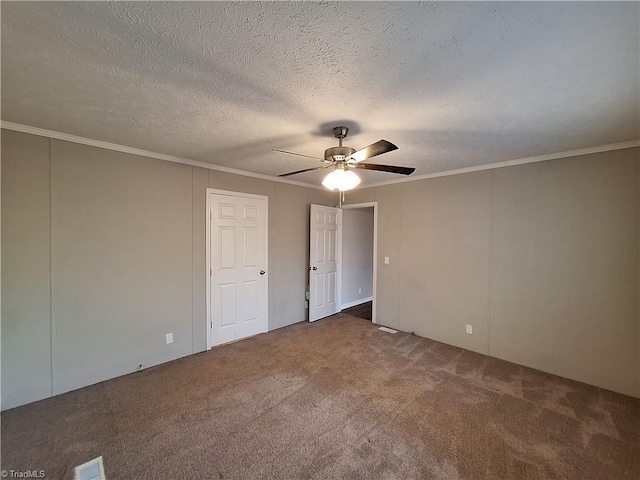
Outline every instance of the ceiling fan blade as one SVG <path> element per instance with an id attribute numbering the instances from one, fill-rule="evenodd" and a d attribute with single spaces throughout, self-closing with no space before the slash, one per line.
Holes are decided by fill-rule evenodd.
<path id="1" fill-rule="evenodd" d="M 354 162 L 359 162 L 387 152 L 393 151 L 398 149 L 397 146 L 385 140 L 380 140 L 362 149 L 357 151 L 348 157 L 347 161 Z"/>
<path id="2" fill-rule="evenodd" d="M 311 158 L 317 160 L 323 161 L 325 160 L 317 157 L 315 157 L 306 155 L 293 152 L 286 151 L 277 149 L 272 149 L 272 151 L 293 155 L 309 158 Z"/>
<path id="3" fill-rule="evenodd" d="M 309 168 L 296 171 L 278 175 L 278 177 L 284 177 L 293 175 L 306 172 L 311 171 L 328 168 L 334 165 L 332 164 L 328 165 L 325 165 L 318 167 Z"/>
<path id="4" fill-rule="evenodd" d="M 399 174 L 408 175 L 412 174 L 415 170 L 415 168 L 411 167 L 394 166 L 366 163 L 357 163 L 349 167 L 380 171 Z"/>

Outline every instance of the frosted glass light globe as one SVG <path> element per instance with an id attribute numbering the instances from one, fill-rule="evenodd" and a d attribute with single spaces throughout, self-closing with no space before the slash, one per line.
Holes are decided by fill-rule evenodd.
<path id="1" fill-rule="evenodd" d="M 325 187 L 331 190 L 337 189 L 340 191 L 346 191 L 355 188 L 362 180 L 352 171 L 341 168 L 336 168 L 333 172 L 329 173 L 325 178 L 322 183 Z"/>

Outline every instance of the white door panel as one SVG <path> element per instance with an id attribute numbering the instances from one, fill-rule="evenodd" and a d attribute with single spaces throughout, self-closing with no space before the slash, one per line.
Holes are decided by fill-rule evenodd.
<path id="1" fill-rule="evenodd" d="M 268 330 L 267 305 L 267 198 L 258 196 L 247 196 L 230 192 L 218 193 L 210 190 L 207 195 L 209 215 L 208 237 L 209 291 L 208 307 L 209 325 L 208 343 L 209 347 L 264 332 Z"/>
<path id="2" fill-rule="evenodd" d="M 311 204 L 310 227 L 310 299 L 309 320 L 314 321 L 336 313 L 340 310 L 338 272 L 339 265 L 338 248 L 340 238 L 339 221 L 341 211 L 336 208 Z"/>

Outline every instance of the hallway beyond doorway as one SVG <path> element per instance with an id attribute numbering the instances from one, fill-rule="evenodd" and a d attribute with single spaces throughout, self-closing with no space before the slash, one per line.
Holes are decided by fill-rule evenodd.
<path id="1" fill-rule="evenodd" d="M 351 315 L 356 317 L 365 319 L 371 321 L 372 319 L 372 300 L 343 310 L 342 309 L 341 313 Z"/>

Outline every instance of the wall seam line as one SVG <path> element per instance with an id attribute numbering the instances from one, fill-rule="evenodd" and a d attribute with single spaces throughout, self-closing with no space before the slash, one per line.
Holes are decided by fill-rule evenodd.
<path id="1" fill-rule="evenodd" d="M 48 137 L 48 160 L 49 192 L 49 290 L 50 296 L 49 300 L 50 320 L 50 358 L 51 396 L 54 396 L 54 331 L 53 308 L 53 291 L 52 284 L 53 280 L 52 271 L 52 194 L 52 164 L 51 145 L 52 139 Z"/>
<path id="2" fill-rule="evenodd" d="M 192 170 L 191 174 L 192 178 L 191 193 L 192 193 L 191 212 L 191 294 L 192 298 L 191 305 L 191 326 L 192 348 L 192 354 L 196 353 L 195 352 L 194 343 L 194 301 L 195 297 L 194 286 L 194 243 L 195 239 L 194 234 L 194 185 L 195 167 L 191 166 Z"/>
<path id="3" fill-rule="evenodd" d="M 402 330 L 401 325 L 400 311 L 402 290 L 400 284 L 402 276 L 402 250 L 403 252 L 402 243 L 403 220 L 403 216 L 401 213 L 399 216 L 399 227 L 398 250 L 398 267 L 397 284 L 398 288 L 397 303 L 397 308 L 398 330 Z M 400 193 L 400 212 L 403 212 L 404 200 L 405 194 L 403 188 Z"/>
<path id="4" fill-rule="evenodd" d="M 494 225 L 494 202 L 495 180 L 495 170 L 492 170 L 491 177 L 490 203 L 489 234 L 489 247 L 488 270 L 488 293 L 487 316 L 487 355 L 490 355 L 491 339 L 491 325 L 492 303 L 492 284 L 493 262 L 493 247 Z"/>

